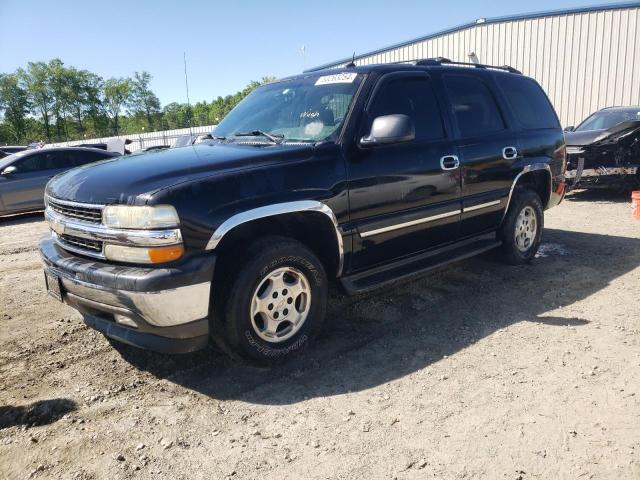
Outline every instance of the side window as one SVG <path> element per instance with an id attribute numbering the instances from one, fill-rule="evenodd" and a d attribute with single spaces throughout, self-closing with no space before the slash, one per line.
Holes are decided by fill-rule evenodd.
<path id="1" fill-rule="evenodd" d="M 495 99 L 488 87 L 483 81 L 475 77 L 463 75 L 446 75 L 444 79 L 455 117 L 462 137 L 473 137 L 498 132 L 506 129 L 505 124 Z"/>
<path id="2" fill-rule="evenodd" d="M 77 163 L 78 166 L 100 161 L 111 157 L 108 153 L 90 152 L 83 152 L 80 156 L 79 163 Z"/>
<path id="3" fill-rule="evenodd" d="M 40 153 L 29 155 L 13 163 L 13 164 L 17 169 L 18 172 L 22 173 L 38 171 L 43 169 L 42 161 L 43 159 L 43 155 L 44 154 Z"/>
<path id="4" fill-rule="evenodd" d="M 370 121 L 379 116 L 395 114 L 402 114 L 407 115 L 413 120 L 416 134 L 416 140 L 432 140 L 444 138 L 445 134 L 440 110 L 436 97 L 429 79 L 425 77 L 399 77 L 385 82 L 381 89 L 377 93 L 369 110 Z"/>
<path id="5" fill-rule="evenodd" d="M 521 127 L 526 129 L 549 128 L 559 128 L 560 126 L 552 106 L 549 100 L 539 85 L 529 78 L 518 75 L 496 75 L 496 81 L 504 93 L 510 108 Z"/>
<path id="6" fill-rule="evenodd" d="M 65 160 L 63 163 L 65 165 L 59 168 L 71 168 L 79 166 L 87 163 L 84 158 L 84 152 L 74 151 L 66 151 L 63 156 Z"/>
<path id="7" fill-rule="evenodd" d="M 51 152 L 55 154 L 52 157 L 52 168 L 59 169 L 75 167 L 75 158 L 73 152 L 59 150 L 58 152 Z"/>

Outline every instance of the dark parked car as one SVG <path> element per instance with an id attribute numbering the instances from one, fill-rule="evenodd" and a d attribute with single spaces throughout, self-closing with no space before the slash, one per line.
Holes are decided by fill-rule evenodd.
<path id="1" fill-rule="evenodd" d="M 543 211 L 558 204 L 564 196 L 565 148 L 563 133 L 552 105 L 538 83 L 512 69 L 453 63 L 445 60 L 424 60 L 414 64 L 356 67 L 302 74 L 257 88 L 217 125 L 212 139 L 199 144 L 102 163 L 58 176 L 47 185 L 47 215 L 53 235 L 40 243 L 49 292 L 80 311 L 88 325 L 119 341 L 163 352 L 186 352 L 206 346 L 211 335 L 223 335 L 229 346 L 249 358 L 263 362 L 288 357 L 307 345 L 319 332 L 324 319 L 329 281 L 338 281 L 349 294 L 367 292 L 491 249 L 499 249 L 507 264 L 530 262 L 538 250 L 544 222 Z"/>
<path id="2" fill-rule="evenodd" d="M 116 156 L 116 154 L 96 149 L 67 147 L 69 148 L 49 148 L 25 150 L 0 159 L 0 216 L 40 210 L 44 209 L 44 191 L 46 183 L 54 176 L 72 168 Z"/>
<path id="3" fill-rule="evenodd" d="M 6 146 L 0 146 L 0 151 L 5 152 L 3 153 L 11 154 L 23 151 L 28 149 L 30 147 L 24 146 L 8 146 L 4 145 Z"/>
<path id="4" fill-rule="evenodd" d="M 606 108 L 592 114 L 576 128 L 568 127 L 565 132 L 568 158 L 568 166 L 567 175 L 570 186 L 574 188 L 604 188 L 627 189 L 640 187 L 640 106 L 634 107 L 614 107 Z"/>
<path id="5" fill-rule="evenodd" d="M 5 158 L 5 157 L 17 152 L 22 151 L 27 149 L 29 147 L 23 146 L 0 146 L 0 159 Z"/>

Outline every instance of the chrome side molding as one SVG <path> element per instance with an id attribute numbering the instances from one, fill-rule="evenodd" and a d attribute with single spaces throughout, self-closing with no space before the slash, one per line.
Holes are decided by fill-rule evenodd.
<path id="1" fill-rule="evenodd" d="M 463 212 L 464 213 L 482 209 L 497 205 L 501 203 L 502 199 L 497 199 L 499 200 L 496 200 L 468 207 L 464 207 Z"/>
<path id="2" fill-rule="evenodd" d="M 244 223 L 268 217 L 291 213 L 312 212 L 316 212 L 324 214 L 331 222 L 335 230 L 337 246 L 339 254 L 337 276 L 341 275 L 343 269 L 344 257 L 344 249 L 342 236 L 340 232 L 336 216 L 330 207 L 320 201 L 310 200 L 297 201 L 274 204 L 256 208 L 239 213 L 232 216 L 223 222 L 214 232 L 204 249 L 211 250 L 215 249 L 226 234 L 236 227 Z"/>
<path id="3" fill-rule="evenodd" d="M 366 238 L 375 235 L 408 227 L 438 220 L 461 214 L 463 210 L 457 209 L 457 210 L 425 217 L 410 221 L 392 225 L 372 230 L 360 232 L 360 238 Z"/>

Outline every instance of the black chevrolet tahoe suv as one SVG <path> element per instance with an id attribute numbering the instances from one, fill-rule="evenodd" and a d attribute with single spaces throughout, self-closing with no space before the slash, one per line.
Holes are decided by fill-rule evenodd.
<path id="1" fill-rule="evenodd" d="M 431 59 L 411 63 L 353 67 L 305 73 L 257 88 L 223 119 L 205 143 L 80 167 L 53 178 L 46 188 L 46 215 L 52 235 L 40 243 L 48 292 L 80 311 L 86 323 L 114 340 L 161 352 L 189 352 L 205 346 L 214 336 L 245 357 L 261 363 L 288 357 L 305 347 L 319 333 L 325 314 L 329 281 L 337 281 L 348 294 L 359 294 L 492 249 L 499 249 L 507 264 L 530 262 L 540 245 L 544 210 L 559 204 L 564 195 L 566 159 L 563 133 L 553 108 L 539 84 L 515 70 Z"/>

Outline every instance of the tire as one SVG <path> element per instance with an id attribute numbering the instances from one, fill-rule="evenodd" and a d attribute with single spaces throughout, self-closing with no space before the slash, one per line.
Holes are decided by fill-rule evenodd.
<path id="1" fill-rule="evenodd" d="M 532 190 L 525 188 L 517 187 L 513 194 L 507 214 L 499 231 L 498 236 L 502 242 L 501 257 L 504 262 L 511 265 L 519 265 L 528 263 L 536 256 L 541 240 L 542 231 L 544 227 L 544 216 L 542 203 L 538 194 Z"/>
<path id="2" fill-rule="evenodd" d="M 245 358 L 263 364 L 270 364 L 287 359 L 301 352 L 317 335 L 323 324 L 326 311 L 328 283 L 325 271 L 321 262 L 309 248 L 290 238 L 273 236 L 259 241 L 249 246 L 247 259 L 232 278 L 226 302 L 224 325 L 225 339 L 230 348 Z"/>

